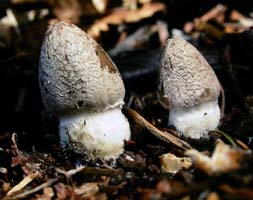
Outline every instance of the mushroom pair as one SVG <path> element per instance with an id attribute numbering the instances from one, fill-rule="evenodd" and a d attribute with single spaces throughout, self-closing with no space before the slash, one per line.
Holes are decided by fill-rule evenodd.
<path id="1" fill-rule="evenodd" d="M 39 81 L 42 99 L 46 109 L 59 118 L 59 134 L 62 145 L 67 145 L 70 141 L 80 142 L 87 151 L 90 157 L 98 157 L 106 159 L 115 159 L 123 152 L 124 140 L 130 139 L 130 128 L 127 120 L 121 111 L 124 101 L 125 90 L 122 79 L 117 68 L 109 57 L 99 45 L 83 31 L 74 25 L 62 21 L 55 23 L 48 28 L 44 41 L 41 48 L 39 67 Z M 218 98 L 220 90 L 220 85 L 213 71 L 201 54 L 191 45 L 181 39 L 170 39 L 167 43 L 161 59 L 160 70 L 159 99 L 161 103 L 170 109 L 169 123 L 173 125 L 181 132 L 187 136 L 197 138 L 206 135 L 209 130 L 217 127 L 220 116 L 220 110 L 218 104 Z"/>

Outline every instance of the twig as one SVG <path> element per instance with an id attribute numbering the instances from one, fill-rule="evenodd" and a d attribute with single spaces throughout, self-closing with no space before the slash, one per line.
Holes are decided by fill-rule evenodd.
<path id="1" fill-rule="evenodd" d="M 82 166 L 78 167 L 78 168 L 67 171 L 57 168 L 55 170 L 59 173 L 64 175 L 69 182 L 70 180 L 71 185 L 73 185 L 73 180 L 71 179 L 71 175 L 72 176 L 77 173 L 81 171 L 86 167 L 83 166 Z"/>
<path id="2" fill-rule="evenodd" d="M 77 173 L 82 171 L 85 167 L 83 166 L 82 166 L 78 167 L 78 168 L 67 171 L 57 168 L 56 169 L 57 172 L 62 174 L 66 176 L 66 178 L 69 178 Z"/>
<path id="3" fill-rule="evenodd" d="M 117 177 L 122 176 L 122 177 L 126 176 L 124 171 L 120 169 L 115 169 L 101 168 L 87 167 L 83 170 L 82 170 L 81 174 L 86 177 L 97 175 L 95 176 L 100 176 Z"/>
<path id="4" fill-rule="evenodd" d="M 38 173 L 33 173 L 35 174 L 31 174 L 27 176 L 21 181 L 10 190 L 8 191 L 7 196 L 10 196 L 15 193 L 21 190 L 32 181 L 33 181 L 33 179 L 37 177 L 40 174 Z"/>
<path id="5" fill-rule="evenodd" d="M 139 114 L 135 111 L 131 109 L 126 109 L 128 114 L 130 115 L 135 122 L 136 123 L 142 127 L 148 129 L 153 135 L 166 142 L 169 143 L 173 144 L 179 148 L 183 150 L 191 149 L 191 146 L 187 143 L 185 141 L 181 140 L 173 135 L 167 132 L 164 132 L 160 130 L 151 124 Z"/>
<path id="6" fill-rule="evenodd" d="M 222 4 L 219 4 L 217 5 L 202 16 L 200 17 L 201 21 L 206 22 L 210 20 L 214 19 L 225 13 L 227 9 L 227 7 Z"/>
<path id="7" fill-rule="evenodd" d="M 235 139 L 235 141 L 239 146 L 245 150 L 248 150 L 249 148 L 247 145 L 240 140 L 239 139 Z"/>
<path id="8" fill-rule="evenodd" d="M 28 191 L 26 191 L 22 193 L 15 196 L 13 196 L 6 199 L 20 199 L 27 198 L 28 196 L 41 190 L 52 185 L 53 184 L 58 181 L 58 178 L 53 178 L 55 179 L 52 179 L 32 189 Z"/>
<path id="9" fill-rule="evenodd" d="M 59 178 L 54 178 L 28 191 L 23 192 L 23 193 L 18 194 L 14 196 L 11 196 L 6 198 L 7 200 L 10 199 L 21 199 L 26 198 L 30 195 L 39 191 L 54 184 L 55 183 L 61 179 Z M 64 173 L 67 177 L 69 177 L 75 175 L 77 173 L 78 173 L 84 169 L 85 167 L 82 166 L 76 169 L 70 170 Z"/>
<path id="10" fill-rule="evenodd" d="M 11 137 L 11 140 L 13 144 L 16 154 L 20 156 L 21 154 L 18 148 L 16 140 L 17 136 L 16 132 L 15 134 L 14 132 Z"/>

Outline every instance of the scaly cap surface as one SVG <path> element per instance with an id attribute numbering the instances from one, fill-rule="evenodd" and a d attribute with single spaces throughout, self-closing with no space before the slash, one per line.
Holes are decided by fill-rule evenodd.
<path id="1" fill-rule="evenodd" d="M 67 114 L 68 112 L 89 111 L 100 111 L 123 104 L 123 100 L 125 93 L 123 82 L 117 68 L 109 57 L 99 45 L 83 31 L 75 25 L 61 21 L 55 23 L 48 28 L 41 49 L 39 65 L 39 80 L 42 98 L 46 109 L 55 114 Z"/>
<path id="2" fill-rule="evenodd" d="M 220 84 L 213 70 L 206 60 L 202 55 L 196 48 L 186 41 L 178 38 L 168 40 L 162 55 L 160 63 L 159 76 L 159 85 L 158 92 L 159 98 L 164 107 L 170 107 L 168 106 L 176 107 L 188 107 L 216 99 L 218 99 L 220 92 Z"/>

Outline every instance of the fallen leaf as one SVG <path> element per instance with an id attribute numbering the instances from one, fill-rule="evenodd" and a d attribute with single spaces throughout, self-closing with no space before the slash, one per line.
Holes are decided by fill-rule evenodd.
<path id="1" fill-rule="evenodd" d="M 232 147 L 224 143 L 220 140 L 217 140 L 217 143 L 213 153 L 211 157 L 208 156 L 200 152 L 195 149 L 187 150 L 185 154 L 191 157 L 196 167 L 208 174 L 210 175 L 218 173 L 224 173 L 240 169 L 242 166 L 242 161 L 245 161 L 245 157 L 249 155 L 249 151 L 246 151 L 238 148 Z"/>
<path id="2" fill-rule="evenodd" d="M 100 35 L 101 30 L 102 31 L 106 31 L 105 32 L 109 30 L 109 25 L 118 25 L 124 23 L 132 23 L 137 22 L 143 19 L 150 17 L 155 13 L 160 12 L 165 12 L 166 9 L 164 4 L 160 3 L 146 3 L 140 8 L 136 10 L 116 9 L 112 10 L 111 14 L 108 15 L 100 19 L 96 20 L 94 24 L 87 30 L 87 32 L 92 38 L 96 38 L 97 39 Z"/>
<path id="3" fill-rule="evenodd" d="M 161 156 L 160 157 L 161 168 L 163 172 L 172 173 L 176 173 L 183 169 L 188 169 L 192 164 L 191 159 L 187 157 L 177 157 L 173 154 L 169 153 L 165 154 L 164 154 Z"/>

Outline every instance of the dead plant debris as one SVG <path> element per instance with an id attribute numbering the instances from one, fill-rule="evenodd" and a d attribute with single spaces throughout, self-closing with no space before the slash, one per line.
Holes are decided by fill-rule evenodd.
<path id="1" fill-rule="evenodd" d="M 1 94 L 0 153 L 0 199 L 8 200 L 13 199 L 102 199 L 175 199 L 186 200 L 205 199 L 210 200 L 253 199 L 253 151 L 253 64 L 252 60 L 253 52 L 253 22 L 252 1 L 199 1 L 125 0 L 119 1 L 105 0 L 10 0 L 1 2 L 0 7 L 0 90 Z M 125 111 L 131 126 L 132 135 L 131 140 L 125 142 L 125 152 L 116 160 L 105 161 L 100 159 L 89 159 L 85 151 L 78 142 L 63 148 L 59 145 L 57 133 L 58 121 L 44 110 L 39 92 L 37 73 L 40 48 L 47 26 L 55 20 L 66 20 L 74 23 L 90 34 L 106 50 L 121 72 L 126 88 Z M 172 127 L 167 127 L 168 111 L 164 110 L 157 99 L 157 72 L 163 44 L 171 37 L 181 37 L 192 43 L 204 56 L 217 74 L 223 89 L 219 100 L 222 110 L 222 117 L 219 128 L 209 133 L 210 137 L 197 140 L 180 137 L 180 133 Z"/>

